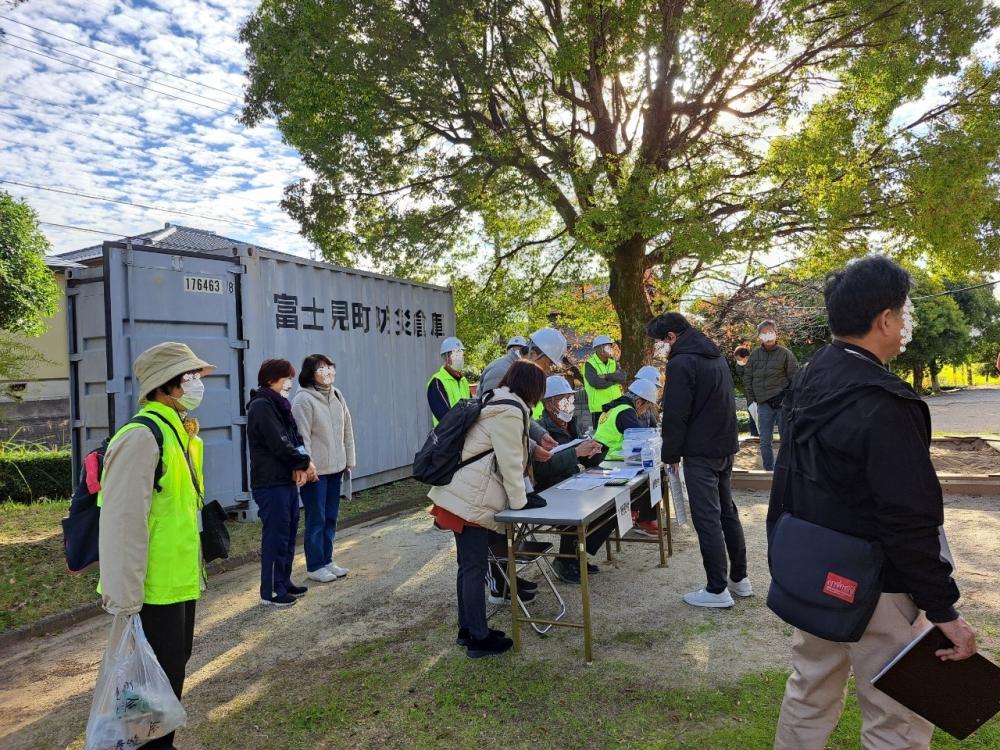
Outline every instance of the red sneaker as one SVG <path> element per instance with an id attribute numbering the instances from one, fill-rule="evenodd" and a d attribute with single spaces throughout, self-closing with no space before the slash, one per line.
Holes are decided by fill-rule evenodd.
<path id="1" fill-rule="evenodd" d="M 634 528 L 637 534 L 651 538 L 659 538 L 659 527 L 657 522 L 652 520 L 646 520 L 644 521 L 635 521 Z"/>

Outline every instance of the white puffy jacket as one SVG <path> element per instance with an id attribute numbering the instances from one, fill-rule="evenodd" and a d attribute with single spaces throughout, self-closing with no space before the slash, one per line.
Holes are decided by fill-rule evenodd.
<path id="1" fill-rule="evenodd" d="M 448 485 L 431 488 L 428 496 L 435 504 L 472 523 L 498 531 L 504 527 L 494 521 L 494 514 L 507 508 L 520 509 L 526 505 L 525 472 L 528 462 L 528 437 L 526 429 L 526 416 L 530 410 L 520 398 L 505 387 L 496 389 L 491 403 L 486 405 L 466 436 L 462 457 L 463 461 L 485 451 L 494 451 L 457 471 Z M 513 400 L 518 406 L 492 403 L 499 400 Z"/>

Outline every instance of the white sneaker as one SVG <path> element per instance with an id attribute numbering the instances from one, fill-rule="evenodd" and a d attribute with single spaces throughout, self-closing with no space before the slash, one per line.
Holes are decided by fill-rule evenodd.
<path id="1" fill-rule="evenodd" d="M 728 590 L 733 594 L 740 597 L 748 597 L 753 596 L 754 592 L 749 577 L 746 577 L 737 583 L 730 578 L 728 578 Z"/>
<path id="2" fill-rule="evenodd" d="M 333 574 L 336 578 L 346 577 L 349 573 L 349 569 L 339 566 L 333 563 L 326 566 L 326 570 Z"/>
<path id="3" fill-rule="evenodd" d="M 322 567 L 314 571 L 308 571 L 306 575 L 312 580 L 319 582 L 330 582 L 336 580 L 336 575 L 327 568 L 326 567 Z"/>
<path id="4" fill-rule="evenodd" d="M 701 590 L 687 593 L 683 596 L 683 600 L 690 605 L 699 607 L 716 608 L 728 608 L 734 606 L 734 600 L 727 589 L 718 594 L 711 593 L 704 589 Z"/>

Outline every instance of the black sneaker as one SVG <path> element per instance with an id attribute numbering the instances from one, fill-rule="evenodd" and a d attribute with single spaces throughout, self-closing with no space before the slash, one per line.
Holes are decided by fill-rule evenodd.
<path id="1" fill-rule="evenodd" d="M 288 585 L 286 589 L 288 594 L 296 598 L 300 598 L 306 594 L 309 588 L 302 586 Z"/>
<path id="2" fill-rule="evenodd" d="M 283 594 L 283 595 L 267 598 L 262 598 L 260 602 L 262 606 L 272 606 L 280 608 L 283 608 L 291 606 L 297 603 L 297 599 L 293 596 L 289 594 Z"/>
<path id="3" fill-rule="evenodd" d="M 471 640 L 469 636 L 467 628 L 460 628 L 456 640 L 456 644 L 462 646 L 468 646 Z M 502 638 L 506 635 L 503 630 L 488 629 L 488 637 Z"/>
<path id="4" fill-rule="evenodd" d="M 512 648 L 513 642 L 510 638 L 502 637 L 495 637 L 490 634 L 487 638 L 480 640 L 470 640 L 467 646 L 467 656 L 470 658 L 479 658 L 498 655 L 507 651 Z"/>
<path id="5" fill-rule="evenodd" d="M 524 579 L 517 577 L 517 586 L 519 592 L 525 591 L 530 592 L 534 592 L 537 590 L 538 586 L 537 582 Z"/>
<path id="6" fill-rule="evenodd" d="M 597 574 L 601 572 L 601 571 L 598 565 L 587 562 L 587 568 L 588 574 Z"/>
<path id="7" fill-rule="evenodd" d="M 493 605 L 497 605 L 506 603 L 510 603 L 510 588 L 504 584 L 502 593 L 491 589 L 488 592 L 488 602 Z M 521 591 L 519 588 L 518 595 L 519 600 L 523 603 L 531 602 L 535 597 L 535 591 Z"/>
<path id="8" fill-rule="evenodd" d="M 581 583 L 579 564 L 572 561 L 557 558 L 552 564 L 553 570 L 558 578 L 564 582 L 577 585 Z"/>

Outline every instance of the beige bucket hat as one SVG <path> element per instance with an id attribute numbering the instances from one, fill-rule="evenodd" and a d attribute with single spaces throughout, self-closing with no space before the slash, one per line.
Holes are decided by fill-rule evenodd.
<path id="1" fill-rule="evenodd" d="M 147 349 L 138 356 L 133 365 L 133 373 L 139 384 L 139 393 L 141 398 L 152 391 L 168 382 L 173 378 L 186 372 L 197 371 L 204 375 L 214 371 L 217 367 L 199 359 L 186 344 L 175 342 L 165 342 Z"/>

